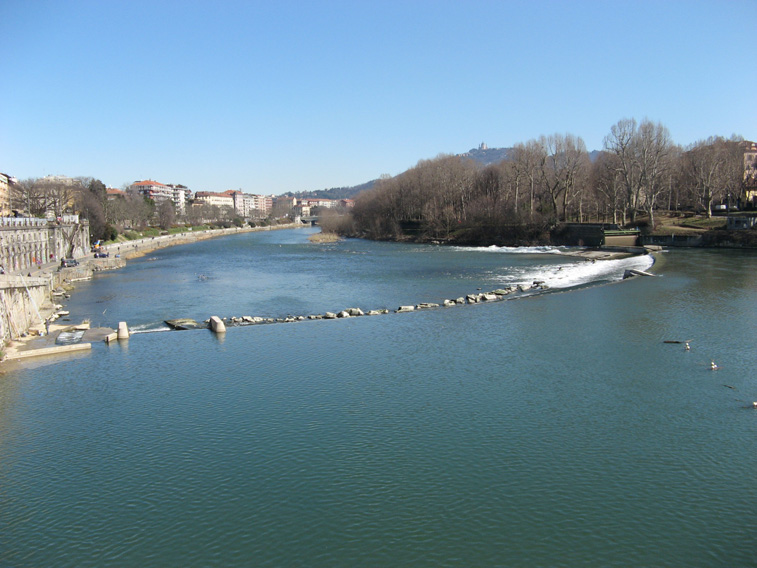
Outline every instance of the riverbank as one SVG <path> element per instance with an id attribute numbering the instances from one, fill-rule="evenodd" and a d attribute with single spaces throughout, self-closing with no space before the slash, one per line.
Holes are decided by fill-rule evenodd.
<path id="1" fill-rule="evenodd" d="M 128 260 L 138 258 L 160 249 L 241 233 L 300 228 L 305 225 L 292 223 L 265 227 L 243 227 L 171 234 L 106 245 L 101 248 L 111 256 L 104 258 L 96 258 L 91 253 L 77 258 L 78 266 L 62 269 L 57 261 L 43 264 L 25 274 L 21 273 L 0 275 L 0 287 L 4 292 L 2 305 L 3 321 L 7 322 L 8 336 L 3 338 L 3 346 L 0 350 L 0 363 L 5 367 L 10 362 L 27 357 L 26 352 L 35 351 L 42 355 L 68 352 L 67 346 L 56 345 L 57 338 L 62 333 L 86 331 L 80 342 L 101 341 L 115 331 L 107 327 L 89 331 L 89 322 L 85 320 L 78 324 L 71 323 L 70 313 L 64 318 L 55 317 L 62 311 L 66 296 L 75 291 L 75 281 L 91 279 L 95 271 L 123 268 Z M 5 301 L 9 290 L 16 290 L 23 301 Z M 13 311 L 22 311 L 21 317 Z"/>
<path id="2" fill-rule="evenodd" d="M 119 256 L 127 260 L 144 256 L 155 250 L 172 246 L 194 243 L 200 241 L 235 234 L 307 227 L 306 225 L 295 223 L 272 225 L 261 227 L 236 227 L 224 229 L 213 229 L 202 231 L 190 231 L 150 237 L 128 241 L 107 244 L 102 248 L 112 256 Z"/>

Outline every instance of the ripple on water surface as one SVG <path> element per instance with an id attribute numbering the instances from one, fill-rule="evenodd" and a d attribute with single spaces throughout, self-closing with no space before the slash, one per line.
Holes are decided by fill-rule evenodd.
<path id="1" fill-rule="evenodd" d="M 725 354 L 755 332 L 753 318 L 722 323 L 700 308 L 713 288 L 687 286 L 687 302 L 671 302 L 670 292 L 680 289 L 673 269 L 662 277 L 517 301 L 387 316 L 230 329 L 223 338 L 206 330 L 136 335 L 125 344 L 95 345 L 91 356 L 4 377 L 0 389 L 0 532 L 3 536 L 0 563 L 15 566 L 270 565 L 348 566 L 593 565 L 747 565 L 752 560 L 749 537 L 757 528 L 744 503 L 757 498 L 752 480 L 757 464 L 755 417 L 737 400 L 756 387 L 747 366 L 727 365 L 715 374 L 698 365 L 706 328 L 708 349 Z M 687 307 L 690 329 L 698 330 L 691 354 L 661 343 L 674 328 L 658 323 L 682 316 Z M 725 333 L 736 326 L 738 339 Z"/>

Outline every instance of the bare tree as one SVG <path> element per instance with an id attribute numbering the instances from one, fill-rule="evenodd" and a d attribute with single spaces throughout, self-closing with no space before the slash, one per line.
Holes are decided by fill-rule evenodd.
<path id="1" fill-rule="evenodd" d="M 711 218 L 713 201 L 717 199 L 721 200 L 737 195 L 743 178 L 743 154 L 738 142 L 734 140 L 726 140 L 721 137 L 711 137 L 706 140 L 702 140 L 695 143 L 681 156 L 681 165 L 683 176 L 683 182 L 689 186 L 706 212 L 707 216 Z"/>
<path id="2" fill-rule="evenodd" d="M 673 143 L 668 129 L 660 123 L 654 123 L 646 119 L 639 124 L 635 145 L 640 175 L 641 193 L 643 197 L 643 203 L 649 216 L 650 227 L 654 228 L 654 211 L 656 207 L 658 196 L 664 192 L 670 179 L 673 165 L 677 150 Z"/>
<path id="3" fill-rule="evenodd" d="M 157 213 L 159 227 L 164 230 L 169 229 L 173 223 L 176 215 L 175 206 L 171 200 L 164 200 L 157 206 L 156 215 Z"/>
<path id="4" fill-rule="evenodd" d="M 541 136 L 538 141 L 543 150 L 539 171 L 541 184 L 544 190 L 550 199 L 557 220 L 568 220 L 568 206 L 581 188 L 588 169 L 588 155 L 582 138 L 569 134 L 564 135 L 556 134 L 548 137 Z"/>
<path id="5" fill-rule="evenodd" d="M 603 151 L 593 165 L 591 176 L 591 184 L 597 196 L 600 207 L 610 215 L 614 224 L 621 222 L 625 225 L 626 217 L 624 187 L 618 163 L 619 159 L 617 155 Z"/>
<path id="6" fill-rule="evenodd" d="M 10 199 L 12 209 L 19 213 L 24 213 L 33 217 L 45 217 L 48 209 L 48 196 L 45 190 L 44 184 L 37 178 L 31 178 L 20 180 L 16 183 L 11 185 L 11 192 Z"/>
<path id="7" fill-rule="evenodd" d="M 617 173 L 625 189 L 627 200 L 626 206 L 631 216 L 631 222 L 635 222 L 637 211 L 644 209 L 649 213 L 651 226 L 654 226 L 654 210 L 658 197 L 665 188 L 665 179 L 669 180 L 675 151 L 668 129 L 661 124 L 645 119 L 638 125 L 634 119 L 623 119 L 611 127 L 611 131 L 604 141 L 605 150 L 614 154 L 617 158 L 616 163 Z"/>
<path id="8" fill-rule="evenodd" d="M 535 202 L 537 194 L 537 188 L 539 176 L 539 168 L 546 160 L 546 152 L 543 146 L 536 140 L 531 140 L 524 144 L 520 143 L 514 146 L 512 156 L 512 161 L 514 165 L 515 173 L 515 179 L 519 181 L 523 180 L 529 196 L 529 218 L 533 220 L 535 211 Z M 518 200 L 516 196 L 516 208 Z"/>
<path id="9" fill-rule="evenodd" d="M 51 216 L 58 217 L 64 214 L 73 212 L 76 204 L 76 197 L 82 186 L 79 180 L 67 178 L 29 178 L 10 185 L 10 193 L 11 209 L 20 213 L 22 212 L 34 217 L 46 217 Z"/>

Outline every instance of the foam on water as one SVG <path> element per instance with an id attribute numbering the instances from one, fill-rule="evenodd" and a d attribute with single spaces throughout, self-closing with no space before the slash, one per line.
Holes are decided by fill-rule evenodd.
<path id="1" fill-rule="evenodd" d="M 514 254 L 560 254 L 568 249 L 564 247 L 544 246 L 533 246 L 513 247 L 492 245 L 487 247 L 451 247 L 455 250 L 469 252 L 478 252 Z"/>
<path id="2" fill-rule="evenodd" d="M 644 255 L 621 259 L 574 262 L 570 263 L 535 266 L 522 269 L 517 269 L 502 278 L 502 283 L 513 284 L 530 284 L 535 281 L 542 281 L 550 288 L 565 289 L 589 284 L 621 280 L 626 270 L 633 269 L 645 271 L 653 265 L 655 259 L 650 255 Z"/>
<path id="3" fill-rule="evenodd" d="M 631 269 L 646 271 L 654 264 L 654 258 L 650 255 L 641 255 L 620 259 L 590 261 L 571 256 L 566 258 L 566 262 L 517 267 L 507 266 L 507 272 L 494 278 L 505 285 L 531 284 L 535 281 L 540 281 L 550 288 L 563 289 L 599 283 L 621 280 L 626 270 Z M 574 249 L 548 246 L 522 247 L 508 247 L 491 246 L 487 247 L 455 247 L 456 251 L 505 254 L 562 255 Z"/>
<path id="4" fill-rule="evenodd" d="M 173 329 L 168 326 L 163 322 L 152 322 L 154 323 L 143 324 L 128 328 L 131 335 L 145 333 L 149 333 L 170 331 Z"/>

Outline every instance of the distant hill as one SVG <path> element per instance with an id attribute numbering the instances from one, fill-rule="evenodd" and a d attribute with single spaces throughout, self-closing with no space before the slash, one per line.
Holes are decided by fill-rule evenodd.
<path id="1" fill-rule="evenodd" d="M 318 198 L 338 200 L 341 199 L 354 199 L 359 193 L 373 188 L 375 184 L 378 180 L 375 179 L 359 185 L 348 187 L 342 187 L 300 192 L 289 192 L 282 195 L 300 198 Z M 478 148 L 474 148 L 465 153 L 457 154 L 458 157 L 470 159 L 484 166 L 492 164 L 498 163 L 509 158 L 514 148 L 488 148 L 483 142 Z M 602 152 L 597 150 L 592 150 L 589 154 L 590 159 L 593 163 Z"/>
<path id="2" fill-rule="evenodd" d="M 463 154 L 458 154 L 458 156 L 471 159 L 485 166 L 491 164 L 498 163 L 508 158 L 513 148 L 488 148 L 483 142 L 478 148 L 474 148 Z"/>
<path id="3" fill-rule="evenodd" d="M 478 148 L 474 148 L 462 154 L 457 155 L 464 158 L 469 158 L 485 166 L 488 165 L 498 163 L 510 157 L 513 148 L 488 148 L 483 142 Z M 597 150 L 589 151 L 589 157 L 592 163 L 595 161 L 602 152 Z"/>
<path id="4" fill-rule="evenodd" d="M 374 179 L 359 185 L 350 187 L 341 187 L 309 191 L 293 192 L 288 192 L 282 195 L 297 197 L 298 199 L 303 198 L 317 198 L 337 200 L 344 199 L 353 199 L 361 192 L 372 188 L 375 184 L 377 180 Z"/>

